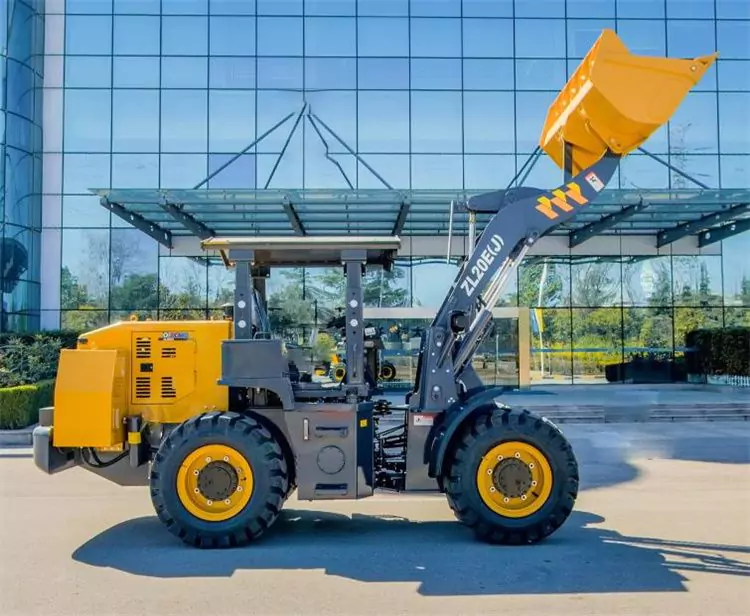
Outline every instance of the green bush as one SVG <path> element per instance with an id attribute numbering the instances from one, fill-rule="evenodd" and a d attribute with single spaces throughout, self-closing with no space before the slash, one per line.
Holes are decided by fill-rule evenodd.
<path id="1" fill-rule="evenodd" d="M 21 429 L 32 425 L 38 422 L 38 409 L 52 405 L 54 396 L 54 381 L 45 381 L 34 385 L 25 385 L 14 387 L 0 388 L 0 429 Z"/>
<path id="2" fill-rule="evenodd" d="M 697 329 L 687 333 L 685 341 L 687 349 L 686 356 L 689 374 L 704 375 L 750 376 L 750 327 L 744 327 L 738 326 L 719 329 Z"/>

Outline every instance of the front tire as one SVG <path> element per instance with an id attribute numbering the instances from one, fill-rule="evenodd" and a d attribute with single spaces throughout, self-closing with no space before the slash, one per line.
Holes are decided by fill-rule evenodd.
<path id="1" fill-rule="evenodd" d="M 171 533 L 190 545 L 202 548 L 222 548 L 246 545 L 262 536 L 276 520 L 289 491 L 289 472 L 281 446 L 271 433 L 253 418 L 232 412 L 212 412 L 195 417 L 181 424 L 164 439 L 154 459 L 150 477 L 151 499 L 158 516 Z"/>
<path id="2" fill-rule="evenodd" d="M 578 465 L 570 444 L 557 427 L 525 410 L 496 409 L 479 415 L 459 436 L 448 461 L 444 484 L 450 505 L 458 520 L 473 530 L 478 539 L 490 543 L 514 545 L 536 543 L 554 533 L 569 517 L 577 497 L 579 480 Z"/>

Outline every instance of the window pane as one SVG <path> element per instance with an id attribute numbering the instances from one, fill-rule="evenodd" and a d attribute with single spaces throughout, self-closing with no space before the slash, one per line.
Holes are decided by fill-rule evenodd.
<path id="1" fill-rule="evenodd" d="M 662 56 L 666 54 L 666 33 L 664 21 L 650 20 L 627 20 L 619 19 L 617 22 L 617 30 L 618 34 L 630 51 L 635 54 L 646 55 Z"/>
<path id="2" fill-rule="evenodd" d="M 513 17 L 513 0 L 463 0 L 463 17 Z"/>
<path id="3" fill-rule="evenodd" d="M 256 11 L 256 4 L 255 0 L 209 0 L 210 4 L 210 13 L 213 15 L 254 15 Z"/>
<path id="4" fill-rule="evenodd" d="M 452 263 L 446 263 L 444 258 L 440 261 L 424 258 L 415 259 L 411 262 L 412 280 L 413 305 L 439 308 L 450 288 L 458 272 L 458 267 Z"/>
<path id="5" fill-rule="evenodd" d="M 160 73 L 159 57 L 116 57 L 113 59 L 114 65 L 114 87 L 131 88 L 148 87 L 159 88 Z"/>
<path id="6" fill-rule="evenodd" d="M 719 100 L 721 151 L 724 153 L 737 153 L 744 154 L 750 151 L 750 133 L 746 130 L 741 130 L 740 127 L 750 127 L 750 93 L 721 93 Z"/>
<path id="7" fill-rule="evenodd" d="M 597 307 L 602 306 L 613 306 L 621 303 L 621 267 L 619 258 L 613 257 L 573 257 L 571 264 L 572 294 L 572 305 L 577 306 Z"/>
<path id="8" fill-rule="evenodd" d="M 65 49 L 67 54 L 96 55 L 109 55 L 112 51 L 112 16 L 98 16 L 68 15 L 65 20 Z"/>
<path id="9" fill-rule="evenodd" d="M 515 175 L 515 155 L 470 155 L 466 154 L 464 160 L 465 188 L 471 190 L 496 190 L 499 185 L 506 186 Z"/>
<path id="10" fill-rule="evenodd" d="M 719 179 L 718 156 L 704 155 L 671 155 L 670 160 L 671 164 L 691 177 L 712 188 L 719 188 Z M 696 188 L 695 184 L 674 171 L 671 171 L 671 188 Z"/>
<path id="11" fill-rule="evenodd" d="M 127 311 L 156 309 L 158 305 L 157 289 L 158 253 L 158 244 L 147 235 L 136 229 L 118 229 L 111 230 L 110 277 L 110 309 Z"/>
<path id="12" fill-rule="evenodd" d="M 606 18 L 610 17 L 615 18 L 615 0 L 567 0 L 567 17 L 590 18 L 602 17 Z"/>
<path id="13" fill-rule="evenodd" d="M 623 328 L 625 361 L 632 361 L 635 356 L 641 357 L 645 354 L 656 355 L 653 359 L 669 361 L 674 350 L 673 341 L 673 320 L 671 307 L 659 307 L 657 308 L 629 308 L 624 310 Z"/>
<path id="14" fill-rule="evenodd" d="M 567 22 L 567 55 L 571 58 L 582 58 L 589 50 L 593 44 L 601 34 L 603 29 L 615 29 L 615 23 L 614 19 L 608 20 L 597 20 L 587 19 L 583 20 L 569 19 Z"/>
<path id="15" fill-rule="evenodd" d="M 504 152 L 513 153 L 515 140 L 513 124 L 506 119 L 514 117 L 514 98 L 512 93 L 508 92 L 493 93 L 477 92 L 465 92 L 464 97 L 464 148 L 467 153 L 495 153 Z"/>
<path id="16" fill-rule="evenodd" d="M 361 18 L 357 20 L 358 51 L 360 56 L 374 56 L 385 57 L 390 56 L 409 57 L 409 24 L 407 19 L 391 18 Z"/>
<path id="17" fill-rule="evenodd" d="M 285 189 L 302 186 L 304 180 L 303 176 L 302 131 L 297 131 L 292 138 L 285 154 L 274 171 L 279 155 L 257 155 L 258 187 L 279 188 Z"/>
<path id="18" fill-rule="evenodd" d="M 244 58 L 215 58 L 213 57 L 209 59 L 209 75 L 210 83 L 209 87 L 214 88 L 242 88 L 251 89 L 255 87 L 255 62 Z"/>
<path id="19" fill-rule="evenodd" d="M 652 0 L 617 0 L 617 14 L 618 18 L 623 18 L 627 17 L 634 18 L 659 18 L 665 16 L 664 2 L 655 2 Z"/>
<path id="20" fill-rule="evenodd" d="M 459 90 L 461 87 L 461 64 L 459 59 L 415 59 L 411 61 L 411 70 L 412 88 L 417 89 L 436 89 Z"/>
<path id="21" fill-rule="evenodd" d="M 192 309 L 207 309 L 207 269 L 206 265 L 184 257 L 162 257 L 159 261 L 159 309 L 177 312 Z M 171 318 L 162 313 L 161 318 Z"/>
<path id="22" fill-rule="evenodd" d="M 620 187 L 624 189 L 630 189 L 637 188 L 646 189 L 651 188 L 662 189 L 668 185 L 669 181 L 669 171 L 667 167 L 651 158 L 644 155 L 633 154 L 623 159 L 620 165 Z M 616 183 L 613 181 L 610 186 L 615 187 Z"/>
<path id="23" fill-rule="evenodd" d="M 203 91 L 179 90 L 164 90 L 161 94 L 161 149 L 165 152 L 205 152 L 207 145 L 207 93 Z"/>
<path id="24" fill-rule="evenodd" d="M 520 92 L 516 94 L 517 126 L 517 153 L 532 153 L 537 146 L 543 123 L 550 105 L 556 96 L 556 92 Z"/>
<path id="25" fill-rule="evenodd" d="M 627 306 L 653 306 L 668 307 L 672 305 L 672 286 L 671 261 L 670 257 L 624 257 L 623 266 L 623 304 Z"/>
<path id="26" fill-rule="evenodd" d="M 747 178 L 750 177 L 750 155 L 730 155 L 721 157 L 721 184 L 722 188 L 739 188 L 747 186 Z"/>
<path id="27" fill-rule="evenodd" d="M 159 158 L 157 154 L 141 154 L 114 154 L 112 161 L 112 185 L 120 188 L 159 188 Z"/>
<path id="28" fill-rule="evenodd" d="M 104 56 L 69 56 L 65 58 L 65 83 L 66 87 L 92 87 L 107 88 L 111 86 L 112 73 L 111 58 Z"/>
<path id="29" fill-rule="evenodd" d="M 688 308 L 676 307 L 674 310 L 674 329 L 675 349 L 676 353 L 683 353 L 686 347 L 686 336 L 690 331 L 701 328 L 721 328 L 723 325 L 723 313 L 722 308 L 718 308 L 692 307 Z"/>
<path id="30" fill-rule="evenodd" d="M 405 16 L 409 14 L 409 0 L 357 0 L 358 12 L 358 16 Z"/>
<path id="31" fill-rule="evenodd" d="M 291 113 L 298 114 L 303 106 L 303 99 L 301 93 L 289 91 L 258 91 L 257 96 L 257 128 L 258 134 L 263 134 Z M 280 152 L 293 126 L 294 118 L 290 118 L 287 122 L 267 136 L 259 145 L 258 151 L 265 152 Z M 301 130 L 296 132 L 301 135 Z"/>
<path id="32" fill-rule="evenodd" d="M 63 0 L 65 7 L 65 12 L 70 15 L 77 14 L 87 14 L 108 13 L 112 13 L 112 0 Z"/>
<path id="33" fill-rule="evenodd" d="M 110 212 L 100 204 L 99 197 L 89 193 L 88 195 L 64 195 L 62 199 L 62 227 L 79 227 L 83 228 L 94 227 L 108 227 L 110 223 Z"/>
<path id="34" fill-rule="evenodd" d="M 725 60 L 723 61 L 719 60 L 719 89 L 726 91 L 750 91 L 750 61 L 744 60 Z"/>
<path id="35" fill-rule="evenodd" d="M 208 73 L 207 58 L 189 57 L 162 57 L 162 87 L 167 88 L 205 88 L 207 84 Z"/>
<path id="36" fill-rule="evenodd" d="M 526 259 L 518 268 L 519 306 L 546 308 L 569 306 L 571 281 L 570 260 L 566 257 L 538 257 L 534 256 Z"/>
<path id="37" fill-rule="evenodd" d="M 211 91 L 209 99 L 210 111 L 210 120 L 209 151 L 214 152 L 239 152 L 249 145 L 255 138 L 255 93 L 251 91 Z"/>
<path id="38" fill-rule="evenodd" d="M 311 56 L 356 56 L 356 36 L 355 19 L 344 17 L 335 18 L 331 17 L 318 18 L 314 17 L 305 19 L 305 54 Z"/>
<path id="39" fill-rule="evenodd" d="M 154 14 L 158 15 L 161 11 L 161 0 L 114 0 L 114 14 Z"/>
<path id="40" fill-rule="evenodd" d="M 674 304 L 682 306 L 722 306 L 722 283 L 721 256 L 673 256 Z"/>
<path id="41" fill-rule="evenodd" d="M 516 43 L 515 47 L 516 53 L 519 57 L 539 57 L 564 58 L 566 50 L 565 20 L 537 19 L 533 20 L 519 19 L 516 23 Z M 543 31 L 545 45 L 539 45 L 540 35 Z"/>
<path id="42" fill-rule="evenodd" d="M 208 18 L 202 17 L 164 16 L 162 20 L 162 55 L 191 55 L 195 56 L 206 55 L 208 51 Z"/>
<path id="43" fill-rule="evenodd" d="M 64 119 L 64 151 L 93 152 L 108 152 L 110 148 L 111 94 L 110 90 L 65 90 Z"/>
<path id="44" fill-rule="evenodd" d="M 689 19 L 704 18 L 712 19 L 714 16 L 714 2 L 711 0 L 666 0 L 666 14 L 668 19 L 673 18 L 685 18 Z"/>
<path id="45" fill-rule="evenodd" d="M 191 188 L 199 183 L 208 175 L 207 166 L 207 159 L 206 155 L 185 154 L 165 154 L 161 156 L 160 169 L 160 188 Z"/>
<path id="46" fill-rule="evenodd" d="M 750 261 L 747 257 L 748 248 L 750 240 L 750 232 L 746 231 L 722 241 L 722 255 L 724 302 L 725 306 L 750 306 Z"/>
<path id="47" fill-rule="evenodd" d="M 417 18 L 411 17 L 411 56 L 416 57 L 461 57 L 461 21 L 457 19 L 439 19 Z"/>
<path id="48" fill-rule="evenodd" d="M 565 384 L 570 384 L 572 380 L 571 327 L 571 314 L 569 309 L 560 309 L 549 308 L 542 310 L 536 310 L 532 313 L 531 342 L 531 382 L 549 379 L 554 379 L 554 383 Z M 543 325 L 541 333 L 535 322 Z"/>
<path id="49" fill-rule="evenodd" d="M 405 92 L 373 92 L 358 92 L 358 136 L 360 152 L 377 152 L 392 153 L 409 151 L 409 94 Z"/>
<path id="50" fill-rule="evenodd" d="M 699 153 L 716 152 L 718 148 L 716 97 L 715 93 L 690 92 L 672 117 L 669 123 L 669 133 L 671 152 L 676 153 Z"/>
<path id="51" fill-rule="evenodd" d="M 606 382 L 604 368 L 608 364 L 620 363 L 622 359 L 623 348 L 622 339 L 622 310 L 618 308 L 573 308 L 572 313 L 573 383 L 588 383 L 593 384 Z"/>
<path id="52" fill-rule="evenodd" d="M 750 4 L 745 0 L 716 0 L 716 17 L 721 18 L 735 18 L 750 19 Z"/>
<path id="53" fill-rule="evenodd" d="M 106 309 L 108 305 L 110 251 L 109 246 L 109 229 L 91 230 L 65 229 L 62 234 L 61 309 L 88 309 L 95 308 Z"/>
<path id="54" fill-rule="evenodd" d="M 411 94 L 412 106 L 412 152 L 461 152 L 461 95 L 457 92 L 415 92 Z"/>
<path id="55" fill-rule="evenodd" d="M 390 155 L 367 154 L 364 159 L 368 164 L 373 169 L 392 186 L 396 189 L 408 189 L 410 185 L 410 159 L 408 155 Z M 364 165 L 360 162 L 357 167 L 358 173 L 358 188 L 384 188 L 383 183 Z"/>
<path id="56" fill-rule="evenodd" d="M 301 56 L 303 52 L 302 42 L 303 38 L 303 23 L 301 18 L 291 17 L 258 17 L 258 39 L 257 54 L 265 56 Z"/>
<path id="57" fill-rule="evenodd" d="M 258 80 L 258 88 L 271 89 L 301 89 L 303 81 L 303 58 L 258 58 L 257 62 Z"/>
<path id="58" fill-rule="evenodd" d="M 356 0 L 305 0 L 304 7 L 305 14 L 310 15 L 354 15 L 356 11 Z"/>
<path id="59" fill-rule="evenodd" d="M 113 152 L 158 152 L 159 146 L 159 92 L 155 90 L 115 90 L 113 105 L 114 114 L 113 123 Z"/>
<path id="60" fill-rule="evenodd" d="M 739 326 L 750 327 L 750 308 L 744 308 L 728 307 L 724 309 L 724 327 L 734 327 Z"/>
<path id="61" fill-rule="evenodd" d="M 114 55 L 160 55 L 160 32 L 161 26 L 159 17 L 145 16 L 118 15 L 114 17 Z"/>
<path id="62" fill-rule="evenodd" d="M 479 59 L 468 59 L 464 60 L 463 77 L 463 86 L 465 90 L 513 90 L 513 60 Z"/>
<path id="63" fill-rule="evenodd" d="M 256 0 L 257 4 L 257 12 L 261 15 L 301 15 L 303 12 L 303 4 L 304 0 Z"/>
<path id="64" fill-rule="evenodd" d="M 236 159 L 214 176 L 208 183 L 208 188 L 229 188 L 233 189 L 242 188 L 256 188 L 256 156 L 253 154 L 245 154 Z M 209 175 L 231 160 L 235 156 L 232 154 L 217 154 L 209 156 Z"/>
<path id="65" fill-rule="evenodd" d="M 463 19 L 463 55 L 468 58 L 497 57 L 512 57 L 514 36 L 512 20 L 503 19 Z"/>
<path id="66" fill-rule="evenodd" d="M 255 56 L 255 17 L 211 17 L 211 56 Z"/>
<path id="67" fill-rule="evenodd" d="M 725 59 L 750 59 L 750 21 L 717 21 L 718 41 L 718 49 L 721 50 L 721 56 Z"/>
<path id="68" fill-rule="evenodd" d="M 358 89 L 409 89 L 409 59 L 361 58 L 358 61 Z"/>
<path id="69" fill-rule="evenodd" d="M 356 92 L 308 92 L 307 99 L 311 111 L 323 121 L 329 127 L 346 143 L 353 149 L 357 151 L 356 102 Z M 331 151 L 345 153 L 345 149 L 328 132 L 324 127 L 319 125 L 321 132 L 328 143 Z M 306 127 L 310 139 L 319 140 L 309 123 Z"/>
<path id="70" fill-rule="evenodd" d="M 412 155 L 412 188 L 419 189 L 459 189 L 463 187 L 462 157 L 458 155 Z M 447 230 L 447 216 L 446 218 L 446 232 Z"/>
<path id="71" fill-rule="evenodd" d="M 65 154 L 63 164 L 64 173 L 63 178 L 63 191 L 67 194 L 89 194 L 90 188 L 108 188 L 110 184 L 110 154 Z"/>
<path id="72" fill-rule="evenodd" d="M 164 14 L 199 15 L 205 15 L 208 11 L 208 0 L 162 0 L 162 9 Z"/>
<path id="73" fill-rule="evenodd" d="M 667 21 L 667 48 L 669 57 L 686 58 L 692 58 L 706 54 L 710 54 L 716 51 L 714 32 L 714 23 L 709 21 L 688 20 L 690 21 Z"/>
<path id="74" fill-rule="evenodd" d="M 567 80 L 566 73 L 566 65 L 564 60 L 518 60 L 516 63 L 516 86 L 518 90 L 554 90 L 562 88 Z"/>
<path id="75" fill-rule="evenodd" d="M 565 0 L 515 0 L 515 13 L 516 17 L 538 17 L 541 15 L 552 17 L 565 17 Z"/>
<path id="76" fill-rule="evenodd" d="M 305 85 L 308 90 L 319 89 L 354 89 L 357 87 L 356 58 L 305 58 Z"/>

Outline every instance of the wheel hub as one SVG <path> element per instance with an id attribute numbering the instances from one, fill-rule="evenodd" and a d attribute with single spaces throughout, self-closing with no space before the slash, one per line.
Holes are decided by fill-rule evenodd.
<path id="1" fill-rule="evenodd" d="M 198 477 L 197 486 L 200 492 L 207 500 L 216 501 L 223 501 L 230 497 L 235 492 L 239 482 L 237 471 L 229 463 L 222 461 L 212 461 L 201 470 Z"/>
<path id="2" fill-rule="evenodd" d="M 493 474 L 493 483 L 496 489 L 506 497 L 513 498 L 518 498 L 527 493 L 532 486 L 533 479 L 531 470 L 528 465 L 519 459 L 515 458 L 510 458 L 502 461 L 495 467 Z"/>

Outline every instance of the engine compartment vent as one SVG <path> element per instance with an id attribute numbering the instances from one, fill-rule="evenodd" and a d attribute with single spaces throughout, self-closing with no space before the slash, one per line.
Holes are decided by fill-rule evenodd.
<path id="1" fill-rule="evenodd" d="M 161 377 L 161 397 L 167 399 L 172 399 L 177 397 L 177 393 L 174 385 L 174 381 L 173 377 L 169 376 Z"/>
<path id="2" fill-rule="evenodd" d="M 177 355 L 177 351 L 176 347 L 163 347 L 161 351 L 161 357 L 164 358 L 175 358 Z"/>
<path id="3" fill-rule="evenodd" d="M 136 340 L 136 358 L 141 359 L 147 359 L 151 358 L 151 354 L 152 346 L 151 339 L 146 337 L 137 337 Z"/>
<path id="4" fill-rule="evenodd" d="M 135 382 L 135 399 L 146 399 L 150 398 L 151 394 L 151 381 L 150 377 L 136 377 Z"/>

